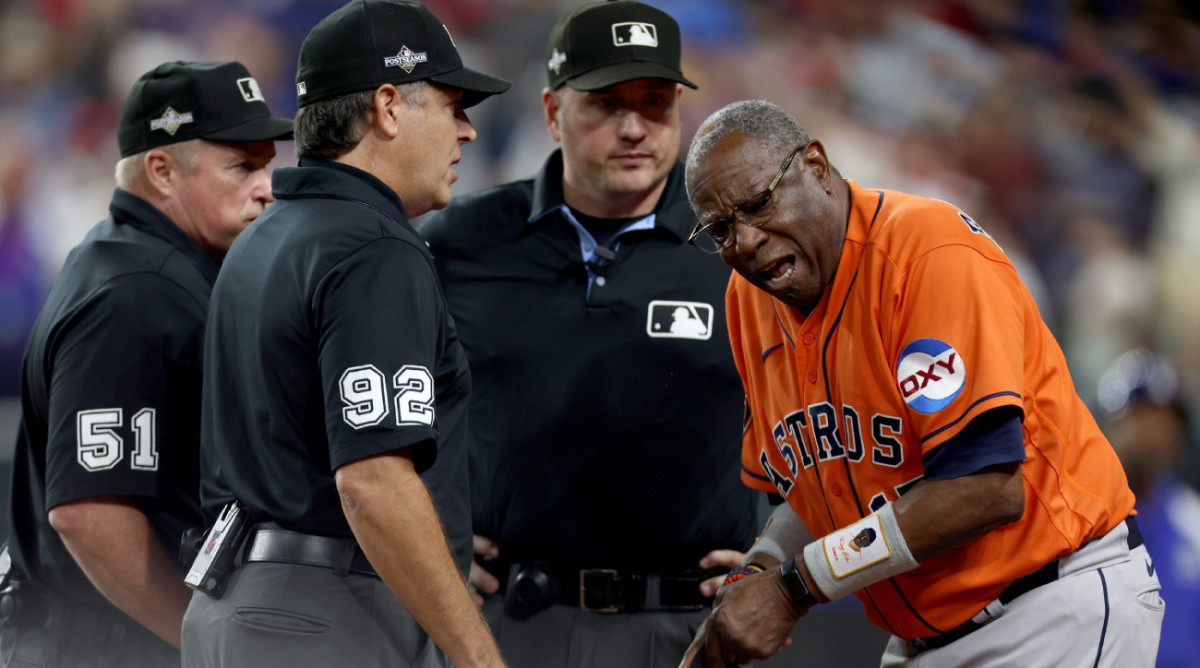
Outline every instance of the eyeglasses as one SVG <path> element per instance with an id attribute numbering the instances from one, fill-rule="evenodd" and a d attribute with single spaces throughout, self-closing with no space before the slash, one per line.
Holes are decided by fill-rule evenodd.
<path id="1" fill-rule="evenodd" d="M 809 145 L 805 144 L 797 147 L 787 157 L 767 188 L 732 209 L 730 216 L 714 220 L 702 225 L 698 222 L 688 239 L 689 242 L 708 254 L 720 254 L 732 246 L 735 240 L 734 220 L 750 227 L 760 227 L 770 220 L 769 211 L 773 196 L 773 192 L 796 155 Z"/>

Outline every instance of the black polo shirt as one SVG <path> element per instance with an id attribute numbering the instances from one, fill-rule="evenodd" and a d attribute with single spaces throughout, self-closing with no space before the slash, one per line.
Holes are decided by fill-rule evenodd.
<path id="1" fill-rule="evenodd" d="M 466 410 L 471 380 L 426 245 L 408 223 L 397 195 L 371 174 L 337 163 L 304 159 L 298 168 L 277 169 L 273 176 L 274 203 L 242 233 L 231 248 L 215 286 L 207 336 L 203 417 L 202 502 L 209 519 L 235 497 L 261 520 L 272 520 L 291 530 L 329 536 L 352 537 L 333 478 L 338 466 L 408 446 L 441 513 L 461 568 L 469 566 L 471 542 L 466 454 Z"/>
<path id="2" fill-rule="evenodd" d="M 177 557 L 183 529 L 201 524 L 198 496 L 198 455 L 203 333 L 210 292 L 219 266 L 175 224 L 147 202 L 118 188 L 111 199 L 109 218 L 95 226 L 68 257 L 35 324 L 25 354 L 22 381 L 22 414 L 14 455 L 10 503 L 10 544 L 17 573 L 60 598 L 91 607 L 110 607 L 106 600 L 87 580 L 48 521 L 47 511 L 65 502 L 107 495 L 133 497 L 148 517 L 168 556 Z"/>
<path id="3" fill-rule="evenodd" d="M 730 353 L 722 301 L 730 268 L 685 243 L 695 221 L 683 189 L 683 165 L 675 165 L 653 217 L 633 223 L 612 245 L 616 257 L 608 262 L 568 219 L 561 192 L 562 154 L 556 150 L 536 177 L 461 196 L 423 225 L 473 373 L 471 474 L 476 532 L 498 541 L 503 555 L 518 562 L 539 559 L 565 565 L 666 569 L 692 568 L 711 548 L 748 548 L 756 532 L 754 495 L 738 479 L 744 393 Z"/>

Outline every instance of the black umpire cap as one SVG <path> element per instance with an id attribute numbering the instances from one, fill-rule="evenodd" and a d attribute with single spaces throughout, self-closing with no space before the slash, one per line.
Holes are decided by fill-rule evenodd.
<path id="1" fill-rule="evenodd" d="M 697 89 L 697 85 L 684 77 L 681 68 L 681 38 L 677 22 L 666 12 L 646 4 L 630 0 L 620 0 L 612 2 L 593 2 L 582 6 L 565 15 L 552 30 L 547 48 L 548 85 L 555 90 L 565 83 L 575 90 L 592 91 L 635 79 L 649 78 L 666 79 Z"/>
<path id="2" fill-rule="evenodd" d="M 436 16 L 422 4 L 406 0 L 352 0 L 325 18 L 312 29 L 301 46 L 296 82 L 298 107 L 302 108 L 315 102 L 351 93 L 375 89 L 384 84 L 400 84 L 427 80 L 463 90 L 462 107 L 470 107 L 488 97 L 509 90 L 510 82 L 465 67 L 448 30 Z"/>
<path id="3" fill-rule="evenodd" d="M 157 147 L 194 139 L 243 142 L 292 139 L 293 121 L 272 116 L 258 85 L 245 66 L 236 61 L 207 63 L 175 61 L 162 64 L 138 78 L 125 100 L 119 123 L 118 142 L 122 158 Z"/>

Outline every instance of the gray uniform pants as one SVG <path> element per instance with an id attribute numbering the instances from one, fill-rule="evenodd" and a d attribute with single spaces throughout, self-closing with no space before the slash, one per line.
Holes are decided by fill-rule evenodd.
<path id="1" fill-rule="evenodd" d="M 19 617 L 0 631 L 0 667 L 9 668 L 179 668 L 181 653 L 137 622 L 116 610 L 97 610 L 44 599 L 40 602 L 47 616 L 35 626 L 20 623 Z"/>
<path id="2" fill-rule="evenodd" d="M 647 612 L 607 614 L 585 611 L 576 606 L 557 604 L 535 614 L 527 620 L 516 620 L 503 613 L 503 596 L 491 596 L 485 603 L 483 611 L 506 661 L 513 668 L 677 668 L 697 629 L 709 613 L 708 609 L 691 612 Z"/>
<path id="3" fill-rule="evenodd" d="M 443 668 L 451 664 L 381 580 L 363 575 L 338 576 L 327 568 L 301 565 L 257 562 L 240 567 L 232 574 L 222 597 L 217 599 L 195 591 L 183 622 L 183 665 L 188 668 L 284 668 L 333 667 Z"/>
<path id="4" fill-rule="evenodd" d="M 1059 560 L 1059 579 L 1034 589 L 1004 605 L 997 599 L 975 618 L 985 626 L 944 647 L 920 652 L 905 640 L 892 636 L 880 665 L 886 668 L 996 667 L 1009 666 L 1069 668 L 1148 668 L 1154 666 L 1165 606 L 1159 594 L 1161 587 L 1144 544 L 1130 551 L 1127 545 L 1128 527 L 1123 522 L 1106 534 Z"/>

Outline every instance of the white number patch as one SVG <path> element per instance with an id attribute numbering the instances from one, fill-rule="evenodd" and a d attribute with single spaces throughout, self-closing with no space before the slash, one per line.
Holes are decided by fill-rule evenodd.
<path id="1" fill-rule="evenodd" d="M 107 470 L 112 468 L 123 458 L 123 439 L 112 430 L 123 425 L 123 414 L 121 409 L 101 409 L 80 411 L 77 415 L 77 462 L 89 471 Z"/>
<path id="2" fill-rule="evenodd" d="M 433 426 L 435 411 L 433 406 L 434 382 L 431 374 L 425 366 L 407 365 L 394 375 L 393 383 L 398 392 L 395 400 L 398 425 L 417 424 Z"/>
<path id="3" fill-rule="evenodd" d="M 131 464 L 132 468 L 139 470 L 157 470 L 158 464 L 155 436 L 156 411 L 152 408 L 145 408 L 134 415 L 132 422 L 135 432 L 135 448 Z"/>
<path id="4" fill-rule="evenodd" d="M 385 375 L 372 365 L 364 365 L 349 368 L 342 374 L 339 384 L 341 399 L 347 406 L 343 411 L 343 418 L 348 424 L 356 429 L 379 424 L 389 413 Z"/>
<path id="5" fill-rule="evenodd" d="M 391 412 L 385 375 L 374 365 L 362 365 L 348 368 L 339 379 L 339 389 L 342 401 L 347 405 L 342 412 L 344 421 L 355 429 L 379 425 Z M 426 367 L 418 365 L 405 365 L 393 377 L 393 387 L 397 392 L 394 399 L 397 426 L 418 424 L 432 426 L 435 420 L 434 393 L 434 378 Z"/>
<path id="6" fill-rule="evenodd" d="M 119 408 L 78 411 L 77 416 L 77 462 L 89 471 L 111 470 L 124 458 L 124 439 L 114 430 L 124 425 L 123 410 Z M 154 471 L 158 469 L 158 460 L 156 446 L 156 410 L 151 408 L 145 408 L 134 415 L 132 422 L 135 439 L 134 451 L 131 467 L 136 470 Z"/>

